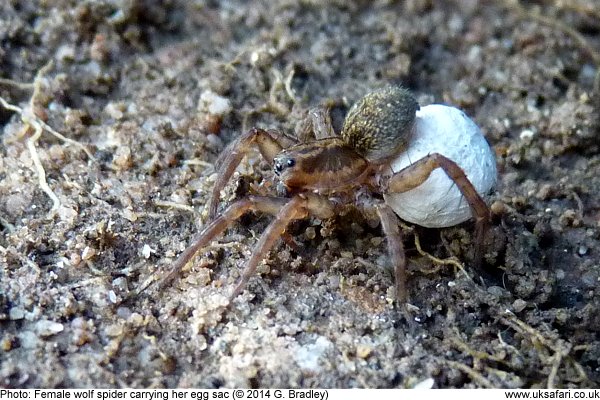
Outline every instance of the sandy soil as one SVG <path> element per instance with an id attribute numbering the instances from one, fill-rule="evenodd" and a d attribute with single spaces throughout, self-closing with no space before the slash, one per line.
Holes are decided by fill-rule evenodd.
<path id="1" fill-rule="evenodd" d="M 600 141 L 599 117 L 600 13 L 594 0 L 525 2 L 445 1 L 220 1 L 148 0 L 77 2 L 8 0 L 0 3 L 0 95 L 12 110 L 0 106 L 0 387 L 374 387 L 598 387 L 600 383 Z M 202 252 L 178 280 L 162 291 L 136 292 L 171 264 L 203 224 L 205 204 L 215 178 L 212 164 L 225 145 L 253 125 L 294 132 L 309 106 L 330 103 L 337 125 L 355 99 L 386 83 L 402 83 L 414 91 L 422 105 L 441 101 L 462 108 L 479 123 L 498 156 L 499 186 L 491 201 L 494 215 L 482 271 L 471 268 L 473 223 L 442 230 L 404 229 L 414 323 L 409 325 L 388 301 L 393 283 L 381 230 L 354 211 L 329 221 L 307 220 L 289 228 L 300 249 L 280 244 L 227 313 L 221 308 L 269 217 L 245 215 L 219 242 Z M 242 167 L 226 190 L 224 204 L 258 190 L 272 177 L 267 166 L 256 157 Z M 414 232 L 432 256 L 464 262 L 469 278 L 452 264 L 441 265 L 416 251 Z M 226 98 L 232 108 L 219 117 L 202 98 Z M 42 122 L 89 150 L 44 130 L 36 141 L 35 128 Z"/>

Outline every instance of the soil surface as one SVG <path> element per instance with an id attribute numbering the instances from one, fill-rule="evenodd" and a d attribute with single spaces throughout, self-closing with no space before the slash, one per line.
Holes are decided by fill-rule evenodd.
<path id="1" fill-rule="evenodd" d="M 0 7 L 0 139 L 0 387 L 277 387 L 464 388 L 599 387 L 600 379 L 600 122 L 599 113 L 600 11 L 595 0 L 515 2 L 468 1 L 270 1 L 100 0 L 95 2 L 3 0 Z M 280 243 L 227 311 L 224 305 L 253 247 L 272 217 L 248 213 L 194 260 L 171 285 L 159 291 L 150 283 L 168 269 L 206 221 L 205 206 L 216 176 L 213 164 L 225 146 L 253 125 L 295 134 L 310 107 L 327 104 L 337 128 L 354 100 L 390 82 L 413 90 L 421 105 L 444 102 L 463 109 L 479 124 L 498 157 L 499 184 L 490 202 L 494 219 L 487 238 L 484 268 L 473 268 L 473 222 L 446 229 L 402 228 L 409 266 L 410 319 L 392 305 L 393 279 L 382 229 L 354 209 L 331 220 L 310 219 L 292 224 L 288 244 Z M 250 193 L 273 192 L 271 168 L 256 155 L 244 162 L 224 192 L 221 207 Z M 419 252 L 414 237 L 431 257 Z"/>

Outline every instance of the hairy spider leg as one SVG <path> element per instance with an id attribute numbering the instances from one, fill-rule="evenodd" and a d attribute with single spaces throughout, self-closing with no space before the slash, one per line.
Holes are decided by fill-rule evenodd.
<path id="1" fill-rule="evenodd" d="M 246 285 L 249 279 L 253 276 L 260 261 L 264 259 L 275 244 L 281 237 L 290 223 L 295 220 L 305 218 L 311 214 L 323 219 L 333 217 L 334 213 L 334 206 L 330 201 L 323 197 L 313 194 L 298 194 L 282 207 L 276 217 L 266 229 L 253 250 L 252 254 L 245 266 L 241 278 L 229 297 L 230 302 L 239 295 Z"/>
<path id="2" fill-rule="evenodd" d="M 477 269 L 481 266 L 483 254 L 485 234 L 489 225 L 490 217 L 490 209 L 469 180 L 462 169 L 453 161 L 446 157 L 438 153 L 433 153 L 426 156 L 391 176 L 384 185 L 383 190 L 384 193 L 400 193 L 408 191 L 416 187 L 425 182 L 434 169 L 441 168 L 446 174 L 457 186 L 462 194 L 466 199 L 470 207 L 475 220 L 475 251 L 474 262 Z"/>
<path id="3" fill-rule="evenodd" d="M 170 284 L 180 273 L 185 266 L 196 254 L 200 249 L 206 246 L 226 229 L 235 221 L 244 214 L 249 211 L 255 211 L 267 213 L 273 215 L 277 215 L 288 200 L 283 198 L 276 198 L 257 196 L 250 196 L 232 204 L 220 215 L 203 228 L 201 232 L 192 240 L 192 244 L 182 253 L 158 284 L 158 289 L 161 290 Z"/>
<path id="4" fill-rule="evenodd" d="M 304 218 L 311 214 L 319 218 L 331 218 L 334 214 L 334 207 L 326 198 L 313 194 L 298 194 L 291 199 L 253 196 L 238 201 L 229 206 L 222 214 L 207 225 L 196 237 L 193 242 L 178 258 L 158 285 L 159 290 L 170 284 L 179 274 L 183 268 L 196 254 L 199 250 L 207 245 L 247 211 L 259 211 L 277 216 L 266 229 L 253 250 L 251 257 L 246 263 L 241 278 L 230 296 L 230 302 L 243 290 L 249 279 L 255 272 L 258 265 L 268 254 L 279 238 L 283 236 L 287 227 L 291 221 Z"/>
<path id="5" fill-rule="evenodd" d="M 312 108 L 308 110 L 306 117 L 302 119 L 296 129 L 296 133 L 300 143 L 305 143 L 313 141 L 337 136 L 334 130 L 328 107 L 321 105 Z"/>
<path id="6" fill-rule="evenodd" d="M 400 304 L 405 304 L 407 300 L 406 279 L 406 259 L 404 249 L 402 242 L 402 235 L 399 228 L 398 219 L 391 207 L 384 203 L 380 203 L 376 207 L 377 212 L 381 221 L 383 230 L 387 240 L 388 250 L 395 273 L 395 299 Z"/>
<path id="7" fill-rule="evenodd" d="M 240 163 L 243 158 L 256 146 L 266 161 L 272 165 L 273 158 L 285 148 L 294 143 L 294 139 L 274 131 L 269 131 L 257 128 L 253 128 L 234 141 L 223 151 L 222 156 L 218 158 L 216 162 L 217 168 L 217 179 L 213 188 L 210 199 L 208 203 L 208 214 L 209 220 L 214 219 L 216 215 L 221 191 L 225 186 Z"/>
<path id="8" fill-rule="evenodd" d="M 309 111 L 309 114 L 312 124 L 314 135 L 317 140 L 337 136 L 334 130 L 330 114 L 329 109 L 323 106 L 319 106 L 314 108 Z"/>

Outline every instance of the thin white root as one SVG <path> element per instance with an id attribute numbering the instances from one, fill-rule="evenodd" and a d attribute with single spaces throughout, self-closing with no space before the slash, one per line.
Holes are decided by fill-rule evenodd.
<path id="1" fill-rule="evenodd" d="M 41 162 L 37 151 L 36 144 L 41 135 L 43 131 L 40 125 L 36 123 L 32 125 L 34 128 L 35 132 L 33 136 L 27 140 L 27 147 L 30 153 L 31 158 L 34 164 L 38 177 L 38 183 L 40 187 L 47 195 L 52 200 L 53 204 L 51 212 L 56 211 L 60 206 L 60 200 L 47 183 L 45 170 Z"/>
<path id="2" fill-rule="evenodd" d="M 57 210 L 60 206 L 60 200 L 47 183 L 45 170 L 40 160 L 36 145 L 44 130 L 48 132 L 60 140 L 68 145 L 73 145 L 81 149 L 93 162 L 97 162 L 91 153 L 85 146 L 78 142 L 64 136 L 55 130 L 35 115 L 36 100 L 41 92 L 41 81 L 44 75 L 51 69 L 53 65 L 52 60 L 39 70 L 32 84 L 17 83 L 9 80 L 3 80 L 0 83 L 11 84 L 20 88 L 33 88 L 33 93 L 29 101 L 29 109 L 25 110 L 20 107 L 10 103 L 0 96 L 0 104 L 6 109 L 14 112 L 20 115 L 21 121 L 25 124 L 24 129 L 24 133 L 31 129 L 35 130 L 33 134 L 27 141 L 26 144 L 32 160 L 38 179 L 38 184 L 42 190 L 53 202 L 51 213 Z"/>

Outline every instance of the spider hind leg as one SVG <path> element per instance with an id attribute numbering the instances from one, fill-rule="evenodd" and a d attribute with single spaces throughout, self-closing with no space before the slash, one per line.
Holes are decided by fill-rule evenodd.
<path id="1" fill-rule="evenodd" d="M 475 242 L 474 263 L 476 268 L 480 268 L 482 264 L 485 236 L 491 216 L 490 209 L 458 164 L 446 157 L 438 153 L 433 153 L 426 156 L 391 176 L 385 184 L 384 193 L 400 193 L 408 191 L 416 187 L 425 182 L 433 170 L 441 168 L 452 181 L 456 184 L 460 191 L 467 201 L 471 209 L 472 214 L 475 220 Z"/>

